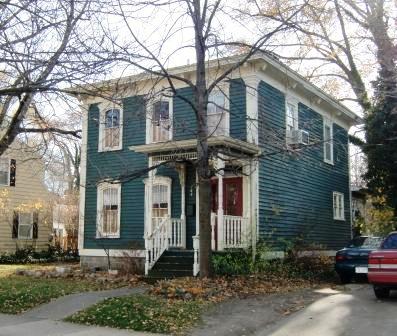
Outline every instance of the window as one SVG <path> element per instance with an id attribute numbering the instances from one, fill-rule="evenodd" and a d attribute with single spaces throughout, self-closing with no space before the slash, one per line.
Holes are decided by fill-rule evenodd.
<path id="1" fill-rule="evenodd" d="M 32 239 L 33 237 L 33 213 L 19 213 L 18 237 L 18 239 Z"/>
<path id="2" fill-rule="evenodd" d="M 10 165 L 10 160 L 5 158 L 0 158 L 0 186 L 8 186 L 9 184 Z"/>
<path id="3" fill-rule="evenodd" d="M 344 194 L 342 193 L 337 192 L 333 192 L 333 216 L 335 220 L 345 220 L 344 207 Z"/>
<path id="4" fill-rule="evenodd" d="M 118 184 L 113 185 L 109 184 L 103 184 L 98 187 L 98 219 L 97 238 L 119 238 L 120 234 L 120 208 L 121 190 L 121 186 Z"/>
<path id="5" fill-rule="evenodd" d="M 100 113 L 100 126 L 99 130 L 100 134 L 99 139 L 99 151 L 105 151 L 118 150 L 122 148 L 122 118 L 123 120 L 122 110 L 119 108 L 109 108 L 109 106 L 104 107 L 106 108 L 101 108 Z"/>
<path id="6" fill-rule="evenodd" d="M 207 114 L 208 134 L 211 136 L 228 135 L 229 128 L 228 125 L 228 108 L 227 99 L 223 91 L 216 90 L 211 92 L 208 97 Z"/>
<path id="7" fill-rule="evenodd" d="M 289 99 L 288 98 L 286 105 L 286 127 L 288 133 L 288 131 L 297 130 L 298 128 L 298 105 L 296 101 Z"/>
<path id="8" fill-rule="evenodd" d="M 333 164 L 333 131 L 332 122 L 328 120 L 324 119 L 324 128 L 323 132 L 324 142 L 324 162 L 331 164 Z"/>
<path id="9" fill-rule="evenodd" d="M 151 142 L 163 142 L 168 141 L 172 139 L 172 134 L 171 111 L 172 107 L 171 106 L 171 99 L 160 99 L 162 100 L 155 101 L 152 105 L 151 133 Z"/>
<path id="10" fill-rule="evenodd" d="M 170 217 L 171 213 L 171 189 L 172 179 L 168 177 L 164 176 L 154 176 L 150 184 L 150 178 L 144 179 L 145 187 L 145 193 L 147 202 L 145 207 L 146 209 L 147 222 L 146 227 L 147 228 L 151 225 L 152 229 L 156 228 L 163 220 L 166 217 Z M 151 184 L 151 194 L 149 186 L 150 186 Z"/>
<path id="11" fill-rule="evenodd" d="M 392 234 L 388 236 L 382 244 L 382 249 L 397 249 L 397 236 L 396 234 Z"/>

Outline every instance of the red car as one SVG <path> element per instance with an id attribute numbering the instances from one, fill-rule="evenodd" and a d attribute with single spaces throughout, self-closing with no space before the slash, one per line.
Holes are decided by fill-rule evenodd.
<path id="1" fill-rule="evenodd" d="M 376 297 L 380 299 L 389 297 L 390 290 L 397 290 L 397 232 L 391 232 L 383 242 L 379 250 L 373 251 L 369 254 L 368 275 L 368 279 L 371 284 L 373 284 Z"/>

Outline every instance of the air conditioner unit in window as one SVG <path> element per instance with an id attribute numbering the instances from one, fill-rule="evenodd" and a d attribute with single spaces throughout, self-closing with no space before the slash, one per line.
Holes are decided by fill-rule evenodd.
<path id="1" fill-rule="evenodd" d="M 299 129 L 295 130 L 291 130 L 287 131 L 287 144 L 293 145 L 294 144 L 299 144 L 308 145 L 309 143 L 309 132 L 308 132 L 304 130 Z"/>

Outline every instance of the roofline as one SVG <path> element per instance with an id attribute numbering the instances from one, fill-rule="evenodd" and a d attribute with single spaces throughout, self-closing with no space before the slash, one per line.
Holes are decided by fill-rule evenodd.
<path id="1" fill-rule="evenodd" d="M 298 83 L 301 84 L 304 89 L 312 93 L 325 101 L 353 121 L 352 125 L 356 125 L 364 123 L 363 119 L 333 97 L 312 83 L 297 72 L 281 62 L 276 57 L 264 52 L 258 52 L 251 56 L 247 62 L 262 60 L 271 65 Z M 151 79 L 156 76 L 147 72 L 142 72 L 135 75 L 127 76 L 115 79 L 107 80 L 85 85 L 80 89 L 74 90 L 79 92 L 89 94 L 90 90 L 101 88 L 110 88 L 114 86 L 120 86 Z M 216 66 L 222 66 L 235 63 L 243 58 L 245 54 L 241 54 L 207 61 L 208 68 L 212 68 Z M 196 68 L 196 64 L 173 67 L 166 70 L 173 75 L 181 75 L 185 73 L 194 72 Z"/>

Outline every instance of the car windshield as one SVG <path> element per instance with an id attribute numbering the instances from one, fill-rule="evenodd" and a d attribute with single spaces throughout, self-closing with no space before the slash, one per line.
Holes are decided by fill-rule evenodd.
<path id="1" fill-rule="evenodd" d="M 353 239 L 350 243 L 348 247 L 353 248 L 379 248 L 382 242 L 382 238 L 378 237 L 369 237 L 361 236 Z"/>
<path id="2" fill-rule="evenodd" d="M 383 249 L 397 249 L 397 234 L 392 234 L 394 235 L 389 235 L 383 243 L 382 246 Z"/>

